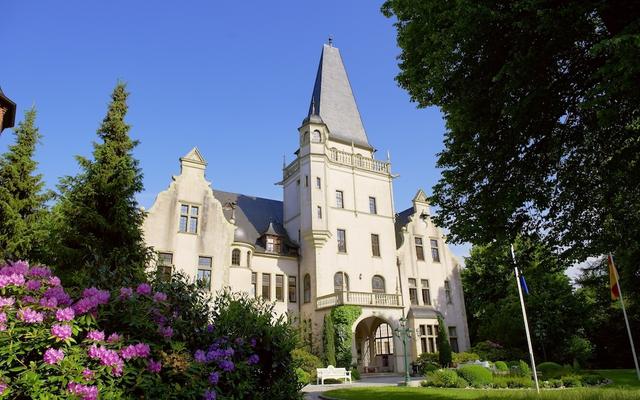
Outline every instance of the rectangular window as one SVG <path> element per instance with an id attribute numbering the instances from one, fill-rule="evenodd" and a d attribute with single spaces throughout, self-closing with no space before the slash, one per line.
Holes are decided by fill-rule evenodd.
<path id="1" fill-rule="evenodd" d="M 266 239 L 266 251 L 272 253 L 281 253 L 281 246 L 282 242 L 280 237 L 272 236 L 267 236 Z"/>
<path id="2" fill-rule="evenodd" d="M 305 187 L 308 187 L 309 185 L 309 178 L 306 174 L 305 176 Z"/>
<path id="3" fill-rule="evenodd" d="M 316 187 L 317 189 L 321 189 L 321 179 L 322 178 L 318 177 L 316 179 Z"/>
<path id="4" fill-rule="evenodd" d="M 433 353 L 437 352 L 437 325 L 419 325 L 419 333 L 421 345 L 422 352 Z"/>
<path id="5" fill-rule="evenodd" d="M 284 301 L 284 275 L 276 275 L 276 300 L 279 301 Z"/>
<path id="6" fill-rule="evenodd" d="M 444 282 L 445 296 L 447 304 L 451 304 L 452 303 L 452 299 L 450 283 L 448 280 L 445 280 Z"/>
<path id="7" fill-rule="evenodd" d="M 322 219 L 322 208 L 321 206 L 317 206 L 317 217 L 318 219 Z"/>
<path id="8" fill-rule="evenodd" d="M 347 251 L 346 238 L 346 231 L 343 229 L 338 229 L 337 231 L 338 251 L 338 252 L 342 253 L 346 253 Z"/>
<path id="9" fill-rule="evenodd" d="M 459 352 L 458 342 L 457 335 L 457 331 L 455 326 L 449 326 L 448 329 L 449 336 L 451 347 L 453 352 Z"/>
<path id="10" fill-rule="evenodd" d="M 263 272 L 262 277 L 262 297 L 268 300 L 272 299 L 271 298 L 270 296 L 271 294 L 271 287 L 270 274 L 264 274 Z"/>
<path id="11" fill-rule="evenodd" d="M 416 237 L 415 240 L 415 245 L 417 260 L 422 261 L 424 261 L 424 254 L 423 243 L 422 238 Z"/>
<path id="12" fill-rule="evenodd" d="M 337 190 L 336 193 L 336 207 L 339 208 L 344 208 L 344 200 L 343 191 Z"/>
<path id="13" fill-rule="evenodd" d="M 421 352 L 424 353 L 428 353 L 427 340 L 427 338 L 426 337 L 422 337 L 420 338 L 421 346 Z"/>
<path id="14" fill-rule="evenodd" d="M 380 257 L 380 252 L 379 235 L 377 234 L 371 234 L 371 239 L 372 255 L 376 257 Z"/>
<path id="15" fill-rule="evenodd" d="M 434 262 L 440 262 L 439 250 L 438 245 L 438 240 L 434 239 L 432 239 L 430 240 L 431 248 L 432 258 Z"/>
<path id="16" fill-rule="evenodd" d="M 173 263 L 172 259 L 173 257 L 172 253 L 159 253 L 158 256 L 157 270 L 161 280 L 167 282 L 171 280 L 172 271 L 173 267 Z"/>
<path id="17" fill-rule="evenodd" d="M 257 298 L 257 274 L 256 272 L 252 272 L 251 277 L 251 296 L 255 298 Z"/>
<path id="18" fill-rule="evenodd" d="M 373 214 L 377 214 L 377 210 L 376 199 L 375 197 L 369 197 L 369 205 L 370 213 Z"/>
<path id="19" fill-rule="evenodd" d="M 429 281 L 425 279 L 423 279 L 422 281 L 421 279 L 421 284 L 422 290 L 421 288 L 422 295 L 422 299 L 423 305 L 431 305 L 431 299 L 430 292 Z"/>
<path id="20" fill-rule="evenodd" d="M 297 284 L 296 277 L 294 276 L 289 276 L 288 279 L 288 296 L 289 302 L 294 303 L 297 301 Z"/>
<path id="21" fill-rule="evenodd" d="M 199 207 L 185 204 L 181 204 L 180 211 L 179 232 L 194 233 L 194 234 L 198 232 L 198 225 Z"/>
<path id="22" fill-rule="evenodd" d="M 416 279 L 412 278 L 408 278 L 409 284 L 409 293 L 410 303 L 413 305 L 418 305 L 417 288 L 417 284 Z"/>
<path id="23" fill-rule="evenodd" d="M 208 291 L 212 290 L 211 289 L 212 257 L 199 257 L 198 262 L 197 282 L 200 286 Z"/>

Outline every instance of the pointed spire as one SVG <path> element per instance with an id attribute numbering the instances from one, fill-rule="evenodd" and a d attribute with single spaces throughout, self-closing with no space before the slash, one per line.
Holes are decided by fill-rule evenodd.
<path id="1" fill-rule="evenodd" d="M 331 138 L 348 144 L 352 142 L 360 147 L 372 148 L 368 141 L 346 71 L 338 48 L 333 47 L 332 42 L 323 46 L 322 52 L 308 113 L 307 120 L 313 115 L 318 114 L 327 126 Z"/>

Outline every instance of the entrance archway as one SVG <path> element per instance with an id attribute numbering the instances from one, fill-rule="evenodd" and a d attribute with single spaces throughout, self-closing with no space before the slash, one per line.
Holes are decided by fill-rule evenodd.
<path id="1" fill-rule="evenodd" d="M 396 372 L 394 352 L 395 354 L 394 334 L 391 326 L 386 320 L 373 316 L 364 319 L 357 324 L 355 331 L 355 342 L 357 354 L 357 363 L 359 371 L 365 373 Z"/>

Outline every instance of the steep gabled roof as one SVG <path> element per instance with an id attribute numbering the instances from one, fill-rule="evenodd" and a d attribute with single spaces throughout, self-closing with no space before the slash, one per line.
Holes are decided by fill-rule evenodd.
<path id="1" fill-rule="evenodd" d="M 325 44 L 323 48 L 310 104 L 307 118 L 313 116 L 313 108 L 327 126 L 331 137 L 349 144 L 353 143 L 371 149 L 357 106 L 347 74 L 338 48 Z"/>

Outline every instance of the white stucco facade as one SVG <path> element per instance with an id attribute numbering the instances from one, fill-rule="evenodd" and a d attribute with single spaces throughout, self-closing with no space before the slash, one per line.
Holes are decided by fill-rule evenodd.
<path id="1" fill-rule="evenodd" d="M 448 247 L 441 230 L 433 225 L 426 195 L 419 189 L 410 208 L 397 212 L 393 197 L 393 176 L 389 160 L 375 160 L 373 148 L 368 142 L 338 50 L 325 44 L 308 115 L 298 129 L 296 159 L 282 170 L 283 201 L 279 201 L 214 190 L 205 177 L 206 161 L 196 148 L 180 159 L 181 173 L 174 177 L 168 189 L 160 193 L 148 212 L 144 227 L 146 242 L 161 254 L 160 267 L 185 273 L 193 279 L 201 279 L 212 292 L 228 287 L 234 291 L 265 297 L 274 302 L 277 315 L 286 314 L 313 327 L 314 342 L 320 343 L 324 316 L 334 307 L 345 304 L 359 305 L 364 311 L 354 324 L 353 357 L 361 372 L 404 371 L 402 345 L 398 338 L 389 335 L 404 316 L 413 333 L 407 351 L 413 360 L 421 353 L 435 351 L 437 316 L 442 316 L 449 331 L 454 350 L 462 351 L 470 347 L 460 275 L 460 263 Z"/>

